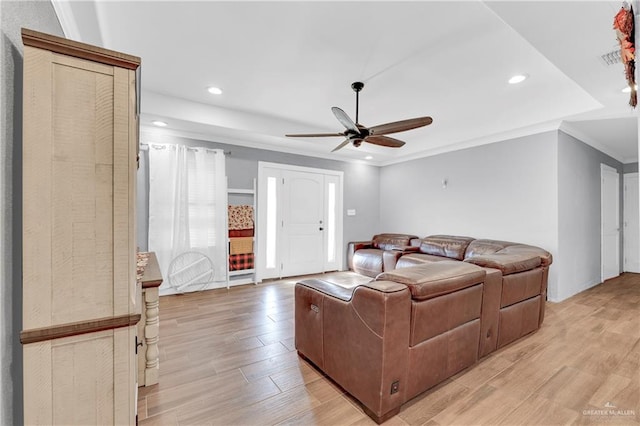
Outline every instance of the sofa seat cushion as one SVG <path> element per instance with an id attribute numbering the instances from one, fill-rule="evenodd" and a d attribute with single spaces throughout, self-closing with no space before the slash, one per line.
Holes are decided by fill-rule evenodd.
<path id="1" fill-rule="evenodd" d="M 483 282 L 486 272 L 483 268 L 468 263 L 448 260 L 449 261 L 432 262 L 405 268 L 397 269 L 381 273 L 376 277 L 376 281 L 391 281 L 406 285 L 409 289 L 414 300 L 424 300 L 453 292 Z"/>
<path id="2" fill-rule="evenodd" d="M 446 261 L 450 261 L 450 259 L 444 257 L 426 254 L 420 253 L 411 253 L 402 255 L 396 262 L 396 268 L 403 268 L 435 262 Z"/>
<path id="3" fill-rule="evenodd" d="M 468 246 L 475 239 L 468 237 L 444 235 L 433 235 L 422 239 L 420 246 L 420 252 L 431 255 L 439 256 L 459 260 L 463 260 Z"/>

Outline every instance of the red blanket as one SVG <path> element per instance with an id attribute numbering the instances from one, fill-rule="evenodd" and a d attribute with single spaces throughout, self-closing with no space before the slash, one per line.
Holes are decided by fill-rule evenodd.
<path id="1" fill-rule="evenodd" d="M 254 253 L 247 253 L 245 254 L 238 254 L 229 256 L 229 270 L 232 271 L 242 270 L 249 269 L 254 269 Z"/>

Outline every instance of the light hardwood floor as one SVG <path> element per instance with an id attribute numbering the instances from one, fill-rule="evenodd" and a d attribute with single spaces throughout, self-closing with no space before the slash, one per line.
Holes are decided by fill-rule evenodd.
<path id="1" fill-rule="evenodd" d="M 374 425 L 353 399 L 296 354 L 293 336 L 293 279 L 264 284 L 163 297 L 160 302 L 160 384 L 139 389 L 138 415 L 141 425 L 262 425 L 285 424 L 310 425 Z M 488 424 L 518 425 L 573 424 L 640 424 L 640 274 L 624 274 L 560 303 L 547 303 L 546 318 L 540 330 L 490 355 L 477 364 L 405 404 L 399 414 L 384 424 L 391 425 L 465 425 Z"/>

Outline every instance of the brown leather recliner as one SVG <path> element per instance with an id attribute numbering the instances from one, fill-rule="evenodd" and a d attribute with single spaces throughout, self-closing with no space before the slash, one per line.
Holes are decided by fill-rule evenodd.
<path id="1" fill-rule="evenodd" d="M 548 271 L 553 258 L 550 253 L 538 247 L 513 242 L 444 235 L 436 235 L 413 241 L 399 255 L 399 248 L 384 254 L 387 268 L 399 268 L 453 259 L 475 264 L 486 269 L 489 278 L 485 290 L 489 295 L 485 297 L 485 304 L 480 357 L 484 356 L 509 343 L 539 328 L 543 322 L 548 280 Z"/>
<path id="2" fill-rule="evenodd" d="M 383 256 L 384 252 L 396 248 L 400 249 L 409 246 L 411 240 L 417 239 L 417 236 L 408 234 L 384 233 L 375 235 L 370 241 L 361 241 L 348 243 L 347 252 L 347 260 L 349 269 L 366 276 L 373 278 L 385 270 Z M 395 258 L 393 264 L 395 267 Z"/>
<path id="3" fill-rule="evenodd" d="M 423 265 L 382 273 L 374 281 L 354 286 L 353 280 L 309 279 L 297 283 L 295 289 L 295 334 L 297 350 L 359 401 L 371 417 L 379 423 L 398 413 L 403 403 L 476 362 L 478 357 L 485 269 L 468 263 L 450 261 Z"/>
<path id="4" fill-rule="evenodd" d="M 395 244 L 379 245 L 373 254 L 377 263 L 371 269 L 369 253 L 358 257 L 358 247 L 372 249 L 369 244 L 350 243 L 349 266 L 354 271 L 365 271 L 370 274 L 384 268 L 374 281 L 368 281 L 367 274 L 344 272 L 298 283 L 295 289 L 295 333 L 297 350 L 362 403 L 367 413 L 379 423 L 397 413 L 401 404 L 474 363 L 478 359 L 539 328 L 543 320 L 549 267 L 552 261 L 551 253 L 537 247 L 497 240 L 478 240 L 468 237 L 438 235 L 420 239 L 410 239 L 407 245 Z"/>

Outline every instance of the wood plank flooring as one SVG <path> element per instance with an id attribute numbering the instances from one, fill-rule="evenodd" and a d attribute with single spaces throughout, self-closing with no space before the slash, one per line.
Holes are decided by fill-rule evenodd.
<path id="1" fill-rule="evenodd" d="M 139 388 L 138 414 L 141 425 L 374 425 L 356 402 L 309 364 L 298 357 L 294 347 L 293 300 L 295 279 L 160 298 L 160 384 Z M 547 302 L 546 317 L 540 330 L 486 357 L 482 361 L 405 404 L 400 413 L 384 424 L 393 425 L 471 425 L 640 424 L 640 274 L 624 274 L 558 304 Z"/>

